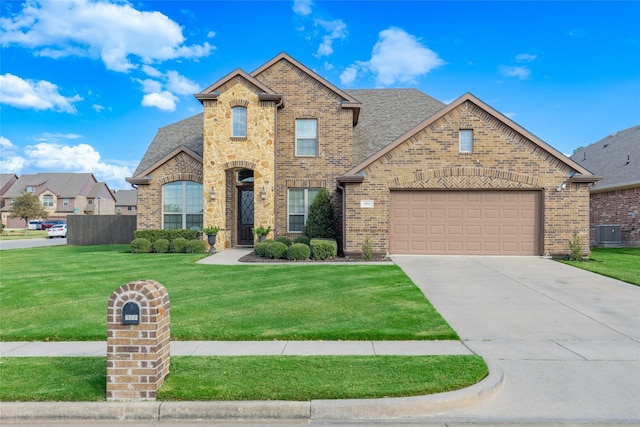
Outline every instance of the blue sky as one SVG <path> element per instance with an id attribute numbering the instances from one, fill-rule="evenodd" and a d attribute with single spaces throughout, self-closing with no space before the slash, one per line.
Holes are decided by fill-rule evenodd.
<path id="1" fill-rule="evenodd" d="M 200 112 L 202 107 L 192 95 L 239 67 L 248 73 L 284 51 L 342 89 L 414 87 L 446 103 L 469 91 L 558 150 L 570 154 L 575 148 L 595 142 L 611 133 L 640 123 L 640 2 L 468 1 L 105 1 L 101 0 L 3 1 L 0 6 L 0 172 L 19 174 L 41 172 L 92 172 L 113 189 L 131 188 L 123 179 L 132 175 L 158 128 Z"/>

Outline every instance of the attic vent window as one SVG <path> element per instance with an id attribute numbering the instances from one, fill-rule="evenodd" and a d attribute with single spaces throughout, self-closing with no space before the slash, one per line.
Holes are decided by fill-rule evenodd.
<path id="1" fill-rule="evenodd" d="M 35 192 L 35 187 L 33 186 L 27 186 L 26 188 L 26 192 L 31 193 Z"/>

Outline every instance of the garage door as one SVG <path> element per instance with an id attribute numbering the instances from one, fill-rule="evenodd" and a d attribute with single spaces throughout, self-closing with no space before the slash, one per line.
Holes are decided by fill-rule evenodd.
<path id="1" fill-rule="evenodd" d="M 395 254 L 470 254 L 493 255 L 540 255 L 541 196 L 539 191 L 392 191 L 390 207 L 390 253 Z"/>

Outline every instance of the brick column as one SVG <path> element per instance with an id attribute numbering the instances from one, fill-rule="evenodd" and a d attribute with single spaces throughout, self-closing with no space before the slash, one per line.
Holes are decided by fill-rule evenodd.
<path id="1" fill-rule="evenodd" d="M 141 280 L 128 283 L 115 290 L 109 298 L 107 321 L 108 332 L 107 341 L 107 400 L 155 400 L 156 394 L 169 372 L 170 340 L 170 305 L 168 293 L 162 284 L 151 280 Z M 123 308 L 127 314 L 123 317 Z"/>

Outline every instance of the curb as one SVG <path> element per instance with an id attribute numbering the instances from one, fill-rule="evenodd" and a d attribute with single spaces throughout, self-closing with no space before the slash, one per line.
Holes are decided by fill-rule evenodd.
<path id="1" fill-rule="evenodd" d="M 478 383 L 464 389 L 443 393 L 423 396 L 392 398 L 336 400 L 315 400 L 303 402 L 285 401 L 255 401 L 143 402 L 0 402 L 0 421 L 53 420 L 174 420 L 198 419 L 202 420 L 223 419 L 303 419 L 314 420 L 359 419 L 388 419 L 429 415 L 435 412 L 459 408 L 479 402 L 494 394 L 504 382 L 504 374 L 501 366 L 494 361 L 488 361 L 489 375 Z"/>

